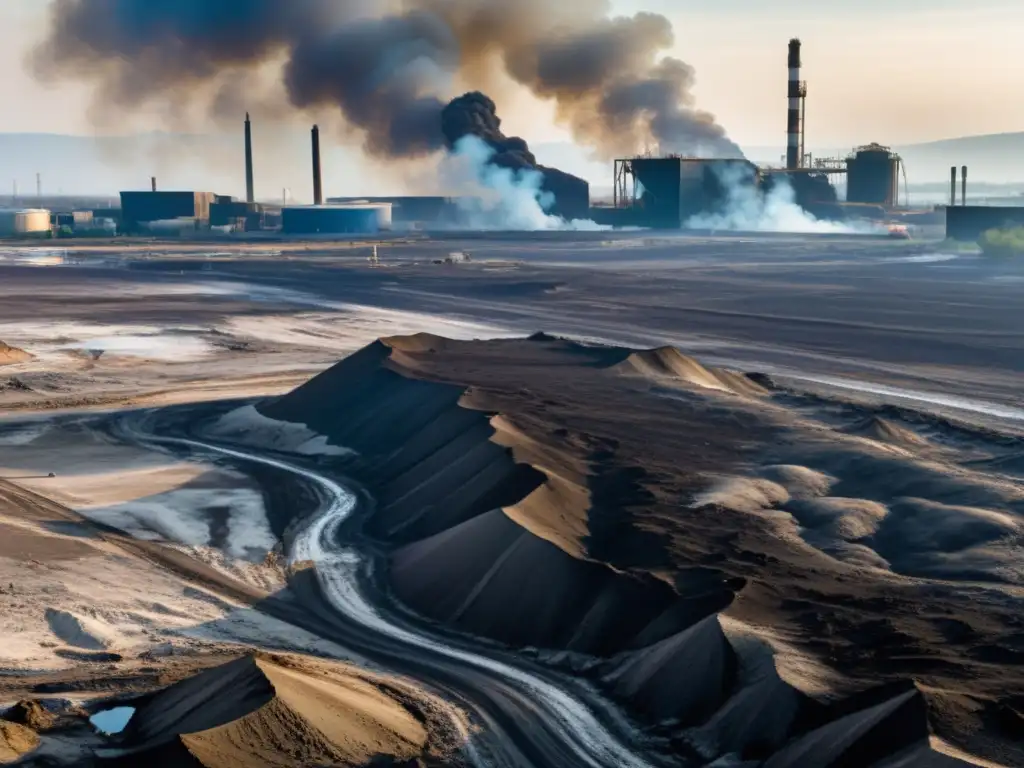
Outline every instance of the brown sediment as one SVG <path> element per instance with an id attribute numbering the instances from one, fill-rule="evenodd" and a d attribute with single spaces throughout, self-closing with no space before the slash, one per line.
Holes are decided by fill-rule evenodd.
<path id="1" fill-rule="evenodd" d="M 34 356 L 23 350 L 0 341 L 0 366 L 21 363 L 30 360 Z"/>
<path id="2" fill-rule="evenodd" d="M 372 760 L 389 757 L 398 761 L 411 760 L 425 753 L 429 737 L 419 719 L 378 687 L 372 679 L 342 665 L 278 656 L 249 655 L 191 677 L 152 695 L 137 707 L 124 732 L 119 753 L 100 762 L 104 765 L 125 766 L 156 762 L 161 765 L 224 768 L 260 765 L 304 767 L 314 765 L 370 765 Z"/>

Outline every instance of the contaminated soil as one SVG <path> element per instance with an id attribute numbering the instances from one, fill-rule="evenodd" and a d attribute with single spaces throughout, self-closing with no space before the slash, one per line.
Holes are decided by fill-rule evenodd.
<path id="1" fill-rule="evenodd" d="M 227 746 L 244 730 L 265 757 L 286 722 L 308 737 L 295 754 L 368 756 L 294 703 L 295 697 L 185 698 L 228 719 L 187 722 L 153 716 L 151 737 L 114 744 L 85 723 L 89 711 L 174 690 L 174 683 L 242 667 L 254 691 L 273 681 L 331 680 L 328 712 L 383 736 L 383 761 L 402 762 L 423 743 L 407 714 L 426 730 L 430 749 L 411 760 L 445 764 L 444 746 L 413 682 L 371 675 L 302 613 L 279 560 L 293 518 L 316 502 L 283 478 L 140 449 L 87 425 L 104 410 L 245 399 L 196 409 L 206 439 L 292 457 L 366 484 L 365 532 L 387 561 L 382 598 L 432 632 L 513 652 L 587 681 L 667 743 L 680 761 L 702 764 L 721 754 L 770 766 L 1024 764 L 1021 754 L 1020 491 L 1024 337 L 1014 323 L 1024 271 L 928 245 L 789 236 L 709 237 L 638 233 L 464 234 L 381 240 L 382 268 L 367 267 L 369 244 L 101 243 L 56 257 L 53 265 L 0 267 L 0 408 L 0 620 L 0 705 L 41 715 L 32 723 L 3 720 L 6 755 L 25 753 L 26 764 L 86 764 L 98 749 L 179 749 L 199 733 L 219 733 L 209 764 L 242 759 Z M 539 328 L 591 341 L 580 345 L 542 334 L 528 341 L 458 343 L 452 339 L 523 337 Z M 466 264 L 435 265 L 454 250 L 473 255 Z"/>
<path id="2" fill-rule="evenodd" d="M 1020 438 L 926 417 L 852 405 L 794 407 L 792 393 L 775 390 L 771 378 L 705 366 L 672 348 L 639 350 L 578 343 L 539 333 L 528 339 L 462 342 L 419 334 L 380 339 L 287 395 L 257 406 L 268 419 L 296 423 L 356 452 L 344 466 L 371 487 L 377 503 L 365 525 L 391 550 L 389 580 L 394 598 L 430 621 L 521 650 L 584 674 L 673 740 L 680 755 L 710 759 L 732 753 L 767 765 L 928 765 L 963 764 L 1021 765 L 1024 642 L 1020 613 L 1024 575 L 1019 568 L 1024 485 L 1005 465 L 1022 451 Z"/>

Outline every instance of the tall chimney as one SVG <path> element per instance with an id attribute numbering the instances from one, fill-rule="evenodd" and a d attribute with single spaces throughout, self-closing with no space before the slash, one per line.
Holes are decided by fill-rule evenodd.
<path id="1" fill-rule="evenodd" d="M 788 66 L 789 77 L 788 82 L 787 146 L 786 167 L 791 170 L 799 168 L 801 164 L 801 127 L 800 123 L 801 95 L 800 71 L 801 65 L 801 41 L 795 38 L 789 41 Z"/>
<path id="2" fill-rule="evenodd" d="M 968 168 L 965 164 L 961 169 L 961 205 L 966 207 L 967 183 L 967 174 Z"/>
<path id="3" fill-rule="evenodd" d="M 157 184 L 156 177 L 154 176 L 152 177 L 151 178 L 151 189 L 152 193 L 157 191 Z"/>
<path id="4" fill-rule="evenodd" d="M 253 170 L 252 147 L 251 125 L 249 113 L 246 113 L 246 117 L 244 125 L 245 159 L 246 185 L 246 199 L 248 203 L 254 203 L 254 187 Z"/>
<path id="5" fill-rule="evenodd" d="M 950 206 L 956 206 L 956 193 L 957 171 L 956 165 L 951 167 L 950 188 Z"/>
<path id="6" fill-rule="evenodd" d="M 314 205 L 323 205 L 321 167 L 319 132 L 318 126 L 314 125 L 312 129 L 312 147 L 313 181 Z"/>

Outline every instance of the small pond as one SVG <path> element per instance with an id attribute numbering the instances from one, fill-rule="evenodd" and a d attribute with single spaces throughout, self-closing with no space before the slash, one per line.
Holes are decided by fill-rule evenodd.
<path id="1" fill-rule="evenodd" d="M 121 706 L 99 711 L 89 717 L 90 721 L 97 731 L 106 735 L 112 735 L 122 732 L 127 725 L 135 710 L 135 707 L 125 706 Z"/>

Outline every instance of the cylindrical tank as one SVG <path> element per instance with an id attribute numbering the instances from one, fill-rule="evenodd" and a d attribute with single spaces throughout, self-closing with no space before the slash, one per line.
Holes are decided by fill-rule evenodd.
<path id="1" fill-rule="evenodd" d="M 893 206 L 898 203 L 898 184 L 901 159 L 888 148 L 877 144 L 871 144 L 857 149 L 847 160 L 847 202 Z"/>
<path id="2" fill-rule="evenodd" d="M 143 223 L 144 228 L 153 234 L 168 235 L 179 235 L 185 232 L 196 230 L 196 219 L 188 217 L 181 217 L 179 218 L 157 220 Z"/>
<path id="3" fill-rule="evenodd" d="M 51 211 L 44 209 L 0 209 L 0 234 L 8 235 L 42 234 L 51 230 Z"/>
<path id="4" fill-rule="evenodd" d="M 282 209 L 282 231 L 286 234 L 372 234 L 382 230 L 390 230 L 392 223 L 392 205 L 388 203 L 367 203 L 365 204 L 337 204 L 306 206 L 290 206 Z"/>

